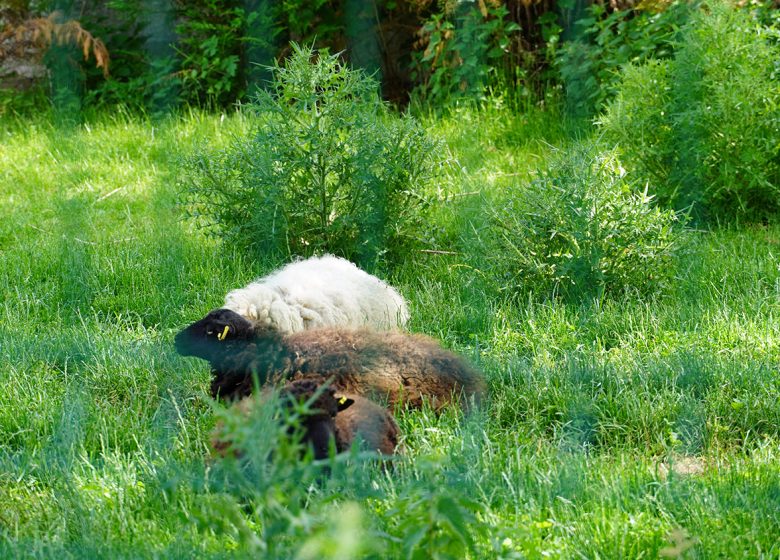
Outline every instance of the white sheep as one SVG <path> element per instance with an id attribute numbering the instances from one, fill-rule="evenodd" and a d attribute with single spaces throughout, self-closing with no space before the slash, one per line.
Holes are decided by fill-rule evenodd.
<path id="1" fill-rule="evenodd" d="M 330 255 L 293 262 L 271 274 L 227 294 L 224 307 L 248 319 L 274 328 L 282 333 L 292 333 L 319 327 L 338 326 L 355 328 L 365 326 L 381 330 L 393 329 L 404 326 L 408 320 L 409 314 L 405 300 L 397 291 L 384 282 L 360 269 L 347 260 Z"/>

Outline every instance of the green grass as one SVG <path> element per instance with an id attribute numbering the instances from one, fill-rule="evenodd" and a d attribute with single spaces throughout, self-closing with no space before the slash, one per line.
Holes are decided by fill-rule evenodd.
<path id="1" fill-rule="evenodd" d="M 247 126 L 241 118 L 193 114 L 155 123 L 119 114 L 73 128 L 58 128 L 40 120 L 0 123 L 0 489 L 0 557 L 274 557 L 533 558 L 780 557 L 780 375 L 780 272 L 777 259 L 780 226 L 693 233 L 678 266 L 675 290 L 646 299 L 627 297 L 575 305 L 506 293 L 480 262 L 468 258 L 470 220 L 478 225 L 483 205 L 505 186 L 528 179 L 549 154 L 552 145 L 567 147 L 553 114 L 510 115 L 495 106 L 478 111 L 464 109 L 427 125 L 446 138 L 454 162 L 441 183 L 448 200 L 436 217 L 449 232 L 438 249 L 456 254 L 416 254 L 390 278 L 412 302 L 412 330 L 427 332 L 482 365 L 492 394 L 484 411 L 464 420 L 452 410 L 438 417 L 427 411 L 400 413 L 406 456 L 387 472 L 357 458 L 334 463 L 326 480 L 310 465 L 278 459 L 236 466 L 210 458 L 207 441 L 219 410 L 207 396 L 207 366 L 175 355 L 171 338 L 181 326 L 219 305 L 225 292 L 279 265 L 236 253 L 183 222 L 176 201 L 177 161 L 202 141 L 217 147 Z M 695 464 L 693 474 L 677 467 Z"/>

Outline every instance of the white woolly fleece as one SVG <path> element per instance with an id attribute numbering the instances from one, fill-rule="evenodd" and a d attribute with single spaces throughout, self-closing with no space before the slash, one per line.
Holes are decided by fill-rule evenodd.
<path id="1" fill-rule="evenodd" d="M 371 327 L 378 330 L 386 330 L 404 326 L 408 320 L 409 314 L 405 300 L 397 291 L 384 282 L 360 269 L 347 260 L 329 255 L 292 262 L 271 274 L 227 294 L 224 307 L 252 320 L 258 321 L 274 327 L 283 333 L 293 333 L 308 329 L 328 326 L 359 327 Z"/>

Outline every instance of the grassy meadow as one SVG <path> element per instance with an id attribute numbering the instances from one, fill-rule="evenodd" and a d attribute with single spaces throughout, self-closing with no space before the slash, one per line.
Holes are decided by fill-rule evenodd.
<path id="1" fill-rule="evenodd" d="M 434 217 L 458 235 L 437 251 L 415 254 L 387 277 L 411 302 L 411 330 L 428 333 L 481 365 L 490 386 L 490 401 L 476 415 L 399 411 L 405 454 L 390 471 L 354 456 L 332 460 L 331 477 L 322 477 L 313 465 L 260 461 L 251 468 L 222 464 L 209 455 L 209 435 L 222 408 L 210 401 L 207 364 L 175 355 L 171 341 L 178 329 L 221 304 L 224 293 L 280 265 L 259 255 L 255 259 L 207 236 L 185 219 L 177 201 L 179 160 L 202 144 L 217 148 L 248 127 L 244 117 L 190 113 L 158 122 L 116 113 L 73 127 L 36 119 L 0 122 L 0 558 L 223 558 L 780 558 L 780 227 L 773 225 L 690 231 L 676 266 L 673 289 L 653 295 L 614 295 L 581 303 L 508 292 L 463 254 L 485 204 L 509 186 L 528 181 L 553 153 L 567 150 L 568 141 L 553 111 L 515 114 L 493 105 L 423 120 L 429 131 L 444 138 L 450 161 L 441 180 L 443 202 Z"/>

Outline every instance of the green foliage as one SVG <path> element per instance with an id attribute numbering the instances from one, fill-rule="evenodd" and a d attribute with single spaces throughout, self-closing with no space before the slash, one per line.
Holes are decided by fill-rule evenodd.
<path id="1" fill-rule="evenodd" d="M 334 46 L 343 40 L 344 26 L 343 16 L 345 2 L 341 0 L 285 0 L 277 5 L 276 16 L 287 34 L 287 38 L 300 44 L 313 44 L 316 40 L 318 44 Z"/>
<path id="2" fill-rule="evenodd" d="M 247 16 L 243 6 L 243 1 L 227 0 L 199 0 L 178 2 L 178 10 L 180 17 L 176 30 L 179 37 L 177 48 L 181 57 L 181 67 L 180 74 L 184 89 L 184 97 L 187 102 L 200 106 L 226 106 L 238 99 L 241 95 L 245 86 L 239 78 L 241 71 L 241 44 Z"/>
<path id="3" fill-rule="evenodd" d="M 672 56 L 674 49 L 674 40 L 679 28 L 685 21 L 690 10 L 688 3 L 676 1 L 660 9 L 642 8 L 608 11 L 603 4 L 593 3 L 587 9 L 587 16 L 575 23 L 575 40 L 565 42 L 557 49 L 562 29 L 551 29 L 548 37 L 549 53 L 566 89 L 568 108 L 571 115 L 582 117 L 591 116 L 613 97 L 620 79 L 619 70 L 630 63 L 637 63 L 650 59 L 664 59 Z"/>
<path id="4" fill-rule="evenodd" d="M 780 45 L 772 39 L 778 32 L 754 22 L 748 13 L 716 3 L 707 11 L 698 11 L 682 30 L 674 59 L 629 66 L 623 73 L 618 96 L 599 121 L 606 137 L 625 146 L 625 163 L 653 185 L 659 201 L 681 208 L 692 205 L 697 218 L 730 221 L 737 219 L 760 220 L 776 215 L 780 207 L 780 77 L 777 66 L 780 55 Z"/>
<path id="5" fill-rule="evenodd" d="M 95 70 L 82 64 L 86 79 L 85 101 L 87 105 L 102 107 L 122 104 L 135 109 L 150 110 L 154 113 L 165 113 L 182 103 L 198 106 L 227 107 L 246 96 L 265 76 L 259 64 L 270 63 L 277 49 L 275 43 L 279 30 L 268 2 L 263 0 L 200 0 L 196 2 L 171 2 L 159 0 L 113 0 L 106 2 L 86 0 L 83 21 L 105 41 L 112 57 L 111 76 L 106 80 Z"/>
<path id="6" fill-rule="evenodd" d="M 32 14 L 40 14 L 41 12 L 53 10 L 53 0 L 5 0 L 0 8 L 0 24 L 4 24 L 10 22 L 18 22 L 28 17 Z"/>
<path id="7" fill-rule="evenodd" d="M 585 144 L 570 149 L 529 185 L 516 185 L 494 213 L 495 230 L 493 234 L 500 250 L 497 268 L 503 272 L 501 283 L 507 289 L 525 289 L 541 294 L 559 293 L 567 298 L 586 299 L 607 292 L 633 291 L 648 293 L 668 286 L 671 279 L 674 251 L 678 243 L 677 216 L 674 212 L 657 208 L 639 183 L 625 173 L 615 151 L 596 153 L 592 146 Z"/>
<path id="8" fill-rule="evenodd" d="M 399 549 L 391 556 L 407 558 L 411 560 L 436 559 L 452 560 L 466 556 L 479 557 L 479 540 L 487 538 L 489 527 L 479 519 L 480 504 L 468 497 L 465 492 L 453 492 L 453 488 L 463 488 L 463 475 L 435 458 L 421 457 L 415 467 L 417 480 L 415 484 L 399 485 L 399 494 L 395 495 L 391 506 L 383 515 L 391 523 L 390 534 L 397 539 Z"/>
<path id="9" fill-rule="evenodd" d="M 352 493 L 341 486 L 347 480 L 353 480 L 358 492 L 372 457 L 359 457 L 357 452 L 336 457 L 334 444 L 329 459 L 313 462 L 313 450 L 301 442 L 301 419 L 312 412 L 309 403 L 300 403 L 292 407 L 282 406 L 271 392 L 265 392 L 262 403 L 245 407 L 244 412 L 238 412 L 235 407 L 217 410 L 218 426 L 217 430 L 221 442 L 231 442 L 227 454 L 216 463 L 212 476 L 218 489 L 226 494 L 222 500 L 235 510 L 227 519 L 226 527 L 235 532 L 240 549 L 261 553 L 272 558 L 285 557 L 305 543 L 309 555 L 315 550 L 335 558 L 326 552 L 334 545 L 327 537 L 328 524 L 324 515 L 307 509 L 307 499 L 313 491 L 328 495 Z M 199 509 L 198 521 L 202 531 L 208 531 L 222 516 L 210 506 Z M 356 530 L 362 514 L 358 506 L 350 523 L 336 525 L 337 533 Z M 243 520 L 234 496 L 243 496 L 252 507 L 248 522 Z M 353 554 L 368 545 L 361 533 L 351 537 Z M 312 528 L 316 528 L 317 538 L 312 538 Z M 329 485 L 325 482 L 329 476 L 332 480 Z"/>
<path id="10" fill-rule="evenodd" d="M 413 54 L 413 66 L 412 79 L 420 83 L 414 92 L 418 97 L 436 106 L 441 106 L 456 98 L 473 98 L 482 96 L 486 87 L 495 80 L 503 58 L 507 55 L 512 35 L 520 30 L 518 24 L 507 21 L 508 11 L 504 3 L 480 2 L 477 6 L 464 2 L 445 3 L 442 12 L 433 14 L 423 25 L 419 33 L 423 49 Z"/>
<path id="11" fill-rule="evenodd" d="M 373 269 L 380 259 L 394 264 L 420 244 L 425 211 L 431 202 L 424 189 L 433 175 L 438 145 L 411 116 L 396 117 L 378 98 L 376 81 L 343 65 L 336 56 L 293 45 L 293 54 L 283 67 L 274 67 L 274 81 L 268 90 L 261 91 L 252 106 L 258 118 L 253 137 L 237 138 L 229 149 L 215 154 L 206 150 L 187 162 L 187 200 L 194 216 L 203 219 L 202 223 L 231 243 L 261 252 L 279 255 L 306 255 L 326 251 L 345 256 Z"/>
<path id="12" fill-rule="evenodd" d="M 161 3 L 142 0 L 111 0 L 107 2 L 89 0 L 84 2 L 82 21 L 104 41 L 111 56 L 110 76 L 106 78 L 94 68 L 82 62 L 81 66 L 85 79 L 84 106 L 100 108 L 115 107 L 119 104 L 136 111 L 150 110 L 162 112 L 177 104 L 181 79 L 176 73 L 177 68 L 173 49 L 166 43 L 173 39 L 172 13 L 159 12 L 154 8 Z"/>
<path id="13" fill-rule="evenodd" d="M 21 116 L 28 117 L 45 112 L 51 107 L 45 91 L 43 87 L 37 87 L 20 95 L 18 91 L 11 89 L 0 89 L 0 118 L 6 118 L 12 116 Z"/>

